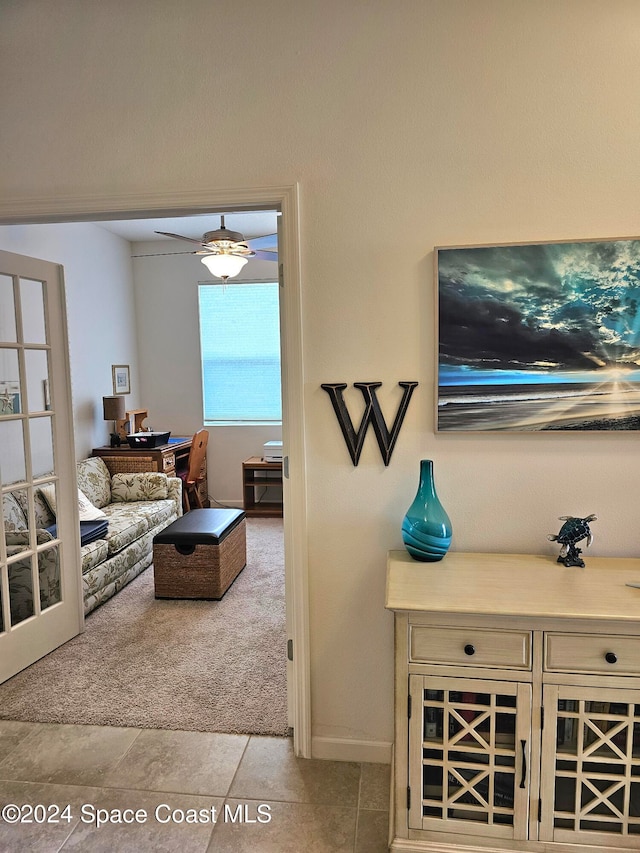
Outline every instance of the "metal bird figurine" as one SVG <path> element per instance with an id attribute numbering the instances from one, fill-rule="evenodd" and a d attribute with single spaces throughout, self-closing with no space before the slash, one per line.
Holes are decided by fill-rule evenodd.
<path id="1" fill-rule="evenodd" d="M 590 521 L 597 520 L 595 513 L 583 518 L 568 516 L 559 517 L 565 522 L 557 535 L 548 534 L 548 540 L 557 541 L 563 546 L 556 561 L 563 563 L 567 567 L 573 566 L 584 567 L 585 563 L 580 556 L 582 550 L 576 547 L 577 543 L 587 538 L 587 548 L 592 544 L 593 538 L 589 525 Z"/>

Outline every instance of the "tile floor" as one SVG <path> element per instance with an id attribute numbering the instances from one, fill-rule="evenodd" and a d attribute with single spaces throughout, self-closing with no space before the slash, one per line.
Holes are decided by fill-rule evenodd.
<path id="1" fill-rule="evenodd" d="M 252 736 L 0 721 L 0 809 L 6 807 L 0 822 L 0 853 L 52 852 L 61 851 L 143 853 L 147 851 L 197 853 L 382 853 L 387 849 L 390 766 L 384 765 L 295 759 L 290 739 Z M 11 823 L 15 813 L 12 805 L 21 806 L 22 823 Z"/>

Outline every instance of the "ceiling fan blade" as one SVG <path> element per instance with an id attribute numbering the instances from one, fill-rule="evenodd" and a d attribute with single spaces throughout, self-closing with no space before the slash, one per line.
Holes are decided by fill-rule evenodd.
<path id="1" fill-rule="evenodd" d="M 258 250 L 254 252 L 254 258 L 270 261 L 277 262 L 278 258 L 278 254 L 277 251 L 262 250 Z"/>
<path id="2" fill-rule="evenodd" d="M 259 249 L 270 250 L 277 251 L 277 233 L 247 239 L 246 241 L 250 248 L 254 250 Z"/>
<path id="3" fill-rule="evenodd" d="M 164 232 L 156 231 L 155 233 L 166 236 L 178 239 L 185 241 L 192 242 L 202 246 L 203 245 L 207 245 L 203 243 L 201 239 L 196 239 L 168 232 Z"/>
<path id="4" fill-rule="evenodd" d="M 149 257 L 170 256 L 195 255 L 199 253 L 195 251 L 186 251 L 182 252 L 178 251 L 179 252 L 165 252 L 151 253 L 140 255 L 132 255 L 131 258 L 145 258 Z"/>

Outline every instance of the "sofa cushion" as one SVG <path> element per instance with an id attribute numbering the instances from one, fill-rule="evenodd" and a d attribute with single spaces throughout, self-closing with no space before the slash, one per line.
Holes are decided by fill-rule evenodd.
<path id="1" fill-rule="evenodd" d="M 108 547 L 105 539 L 101 539 L 85 545 L 81 548 L 82 566 L 82 573 L 83 575 L 106 560 L 108 555 Z"/>
<path id="2" fill-rule="evenodd" d="M 174 500 L 169 499 L 146 502 L 140 502 L 136 504 L 139 513 L 147 518 L 149 523 L 149 529 L 161 524 L 166 524 L 173 520 L 176 515 L 176 506 Z"/>
<path id="3" fill-rule="evenodd" d="M 77 489 L 78 511 L 80 522 L 86 522 L 106 519 L 105 513 L 93 505 L 81 489 Z M 38 490 L 46 502 L 55 518 L 57 514 L 56 490 L 54 484 L 41 486 Z"/>
<path id="4" fill-rule="evenodd" d="M 127 546 L 146 533 L 149 529 L 149 520 L 147 516 L 140 512 L 137 502 L 131 503 L 117 503 L 106 506 L 105 510 L 109 523 L 109 531 L 106 537 L 109 556 L 113 555 Z"/>
<path id="5" fill-rule="evenodd" d="M 111 502 L 151 501 L 164 499 L 168 498 L 168 490 L 167 475 L 160 472 L 140 472 L 136 473 L 117 473 L 112 476 L 111 483 Z"/>
<path id="6" fill-rule="evenodd" d="M 152 533 L 150 532 L 121 552 L 98 564 L 91 570 L 83 573 L 83 592 L 85 603 L 90 602 L 89 610 L 92 610 L 112 595 L 137 573 L 131 574 L 132 569 L 141 564 L 150 564 L 152 557 Z M 106 588 L 111 590 L 107 595 L 103 594 Z"/>
<path id="7" fill-rule="evenodd" d="M 91 457 L 77 463 L 77 485 L 95 507 L 104 509 L 111 501 L 111 478 L 107 466 L 101 457 Z"/>

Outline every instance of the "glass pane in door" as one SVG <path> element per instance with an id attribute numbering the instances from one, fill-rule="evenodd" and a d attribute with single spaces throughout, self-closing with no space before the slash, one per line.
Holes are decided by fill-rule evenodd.
<path id="1" fill-rule="evenodd" d="M 526 741 L 520 742 L 516 735 L 517 685 L 497 689 L 497 682 L 470 682 L 459 689 L 460 680 L 447 680 L 455 689 L 435 687 L 436 680 L 442 683 L 446 680 L 428 678 L 424 679 L 425 688 L 417 696 L 423 710 L 419 734 L 414 722 L 411 731 L 421 737 L 422 755 L 420 782 L 422 797 L 420 812 L 412 810 L 418 821 L 411 826 L 452 832 L 461 831 L 462 824 L 469 824 L 468 832 L 474 832 L 471 826 L 484 825 L 487 834 L 514 837 L 516 822 L 516 774 L 524 775 L 524 766 L 521 753 L 526 747 Z M 446 828 L 433 823 L 447 821 L 453 822 Z"/>
<path id="2" fill-rule="evenodd" d="M 32 556 L 28 555 L 13 562 L 8 562 L 9 592 L 11 623 L 14 626 L 35 614 L 34 604 L 32 562 Z"/>
<path id="3" fill-rule="evenodd" d="M 29 419 L 32 471 L 33 478 L 39 478 L 53 473 L 54 467 L 52 424 L 51 417 L 31 417 Z"/>
<path id="4" fill-rule="evenodd" d="M 579 695 L 571 696 L 568 690 L 557 700 L 555 790 L 553 825 L 557 830 L 588 833 L 605 833 L 613 839 L 640 835 L 640 706 L 630 701 L 610 701 L 624 698 L 624 691 L 602 691 L 595 689 L 591 693 L 595 698 L 586 699 Z"/>
<path id="5" fill-rule="evenodd" d="M 22 413 L 22 405 L 21 386 L 19 373 L 18 348 L 6 347 L 0 349 L 0 417 L 10 417 Z"/>
<path id="6" fill-rule="evenodd" d="M 40 602 L 41 612 L 61 601 L 60 553 L 61 545 L 53 545 L 38 551 L 38 576 L 40 592 Z M 39 532 L 39 541 L 46 542 L 43 532 Z"/>
<path id="7" fill-rule="evenodd" d="M 29 502 L 28 491 L 25 487 L 5 492 L 2 499 L 5 542 L 7 552 L 10 612 L 11 624 L 15 625 L 34 614 L 32 563 L 33 547 L 28 509 Z"/>
<path id="8" fill-rule="evenodd" d="M 26 478 L 26 471 L 23 432 L 23 425 L 21 420 L 5 420 L 0 417 L 0 480 L 7 485 L 18 482 L 24 482 Z"/>
<path id="9" fill-rule="evenodd" d="M 17 342 L 15 315 L 14 294 L 12 277 L 4 274 L 0 274 L 0 341 L 9 342 Z"/>
<path id="10" fill-rule="evenodd" d="M 40 591 L 40 606 L 42 611 L 61 601 L 61 555 L 63 546 L 59 539 L 56 521 L 56 515 L 51 506 L 58 508 L 58 483 L 50 483 L 42 483 L 35 488 L 33 502 L 37 539 L 38 580 Z M 46 490 L 46 498 L 40 488 Z"/>
<path id="11" fill-rule="evenodd" d="M 20 278 L 20 292 L 22 328 L 22 339 L 25 344 L 46 344 L 46 334 L 45 311 L 43 282 Z"/>
<path id="12" fill-rule="evenodd" d="M 50 410 L 50 401 L 48 359 L 46 350 L 32 349 L 25 349 L 25 382 L 28 405 L 28 412 L 36 413 Z"/>
<path id="13" fill-rule="evenodd" d="M 20 541 L 27 545 L 30 544 L 29 530 L 30 526 L 29 516 L 25 511 L 28 505 L 27 488 L 16 488 L 4 492 L 2 496 L 2 503 L 5 537 L 10 535 L 14 537 L 11 541 L 5 538 L 6 546 L 13 545 Z"/>

